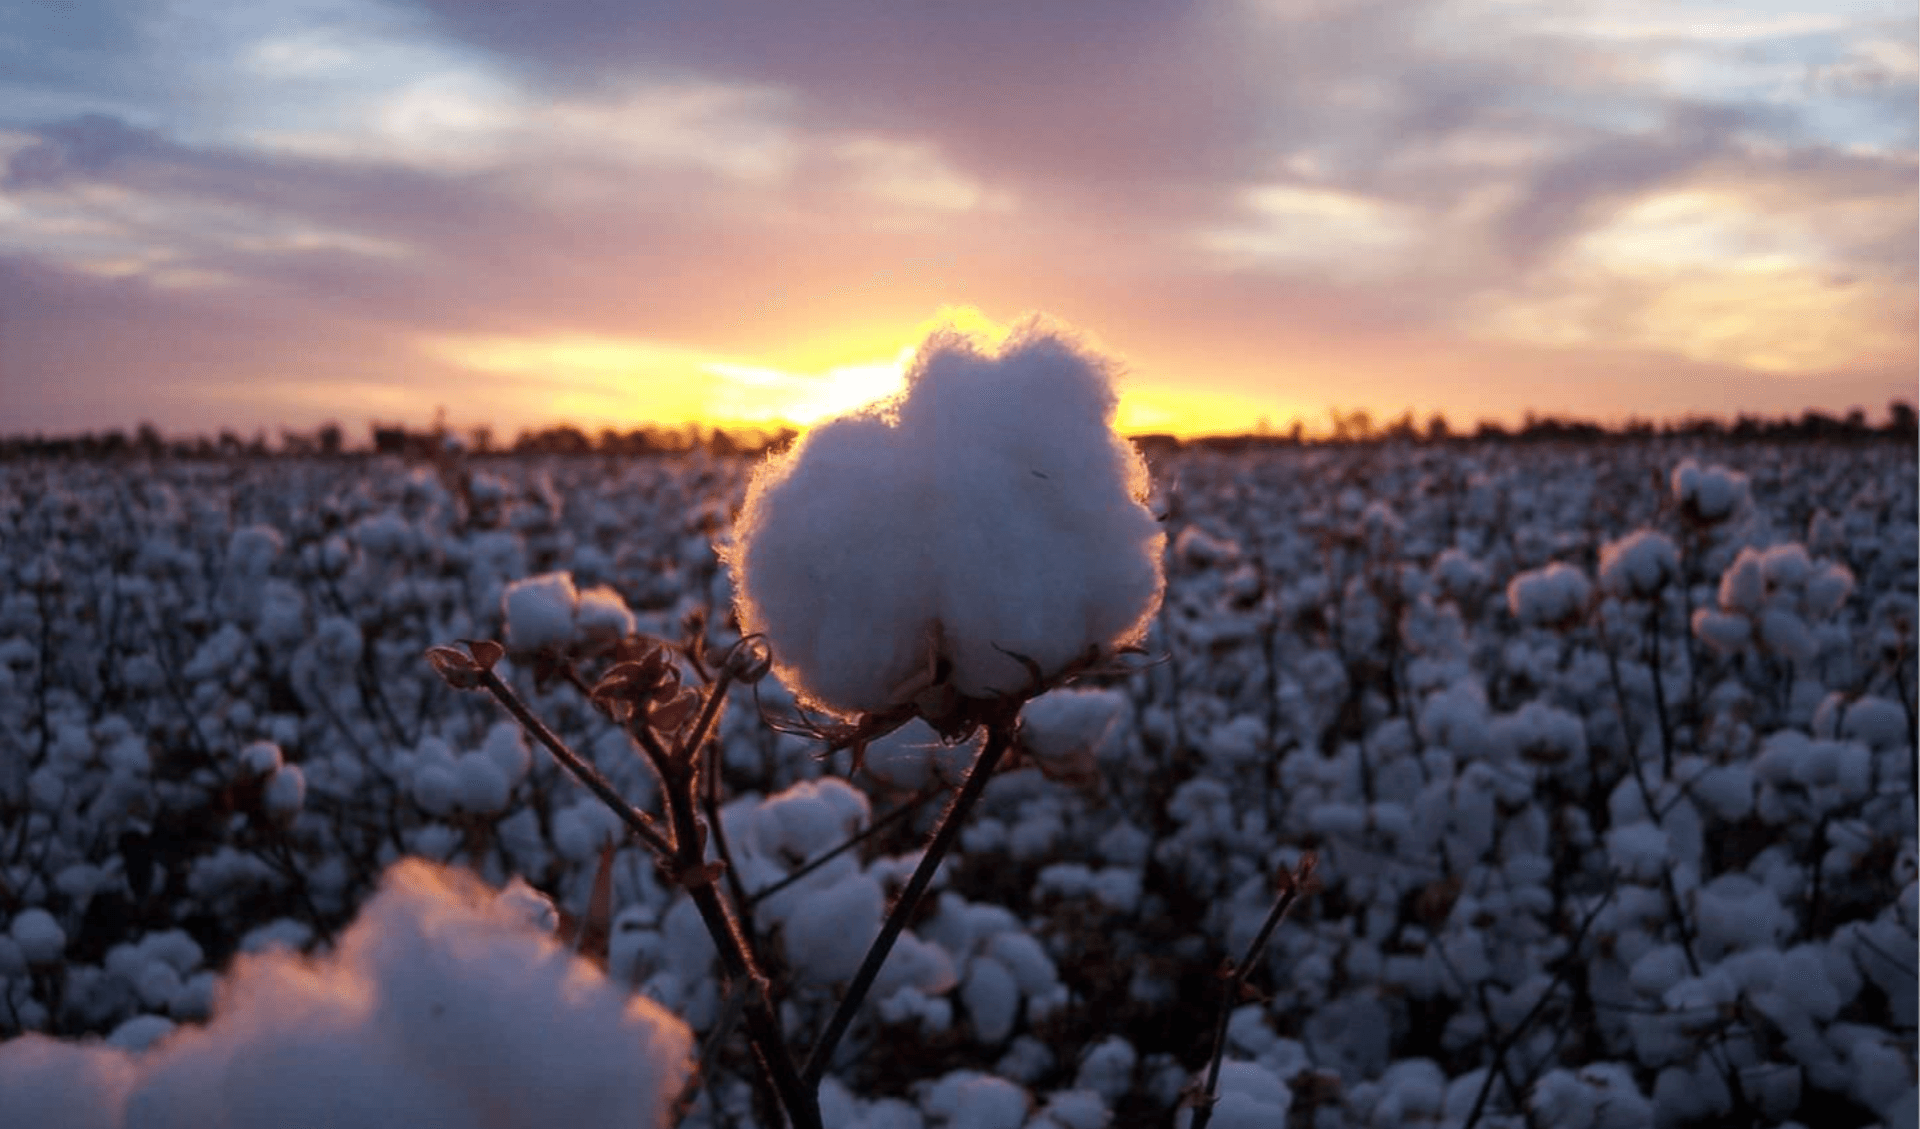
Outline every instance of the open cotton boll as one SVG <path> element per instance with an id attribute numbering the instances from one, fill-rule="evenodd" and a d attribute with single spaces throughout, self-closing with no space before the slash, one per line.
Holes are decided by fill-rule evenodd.
<path id="1" fill-rule="evenodd" d="M 306 794 L 306 783 L 304 771 L 297 764 L 285 764 L 270 778 L 262 795 L 262 808 L 269 816 L 279 820 L 289 820 L 298 815 L 303 807 Z"/>
<path id="2" fill-rule="evenodd" d="M 1029 323 L 995 354 L 954 331 L 937 332 L 921 346 L 901 398 L 821 425 L 754 475 L 729 551 L 743 630 L 767 635 L 782 679 L 808 704 L 838 714 L 884 710 L 912 696 L 914 681 L 939 672 L 964 696 L 982 698 L 1024 690 L 1032 679 L 1015 652 L 1052 676 L 1090 651 L 1108 650 L 1140 639 L 1160 597 L 1162 532 L 1146 506 L 1147 472 L 1138 452 L 1112 430 L 1116 402 L 1109 365 L 1058 332 Z"/>
<path id="3" fill-rule="evenodd" d="M 1731 612 L 1754 612 L 1760 608 L 1766 596 L 1766 580 L 1762 554 L 1751 548 L 1744 548 L 1722 574 L 1716 596 L 1721 608 Z"/>
<path id="4" fill-rule="evenodd" d="M 472 752 L 461 755 L 455 762 L 455 775 L 459 807 L 466 812 L 485 815 L 497 814 L 508 806 L 512 787 L 506 775 L 494 761 L 483 752 Z"/>
<path id="5" fill-rule="evenodd" d="M 1058 689 L 1031 699 L 1023 709 L 1020 719 L 1020 734 L 1026 750 L 1045 767 L 1068 766 L 1094 758 L 1103 752 L 1132 709 L 1126 696 L 1118 691 L 1106 689 Z"/>
<path id="6" fill-rule="evenodd" d="M 746 828 L 747 844 L 755 853 L 797 865 L 839 844 L 865 826 L 870 814 L 870 804 L 865 795 L 838 778 L 827 777 L 814 781 L 801 781 L 762 802 L 752 813 Z"/>
<path id="7" fill-rule="evenodd" d="M 29 907 L 15 915 L 8 931 L 29 965 L 49 965 L 61 960 L 68 940 L 66 933 L 50 913 L 38 907 Z"/>
<path id="8" fill-rule="evenodd" d="M 1675 498 L 1682 510 L 1698 520 L 1710 523 L 1723 521 L 1739 510 L 1749 497 L 1749 483 L 1746 475 L 1718 465 L 1702 466 L 1692 459 L 1686 459 L 1672 471 L 1671 483 Z"/>
<path id="9" fill-rule="evenodd" d="M 121 1048 L 60 1041 L 33 1031 L 0 1044 L 0 1125 L 57 1127 L 61 1129 L 118 1129 L 125 1124 L 125 1099 L 138 1074 L 134 1058 Z"/>
<path id="10" fill-rule="evenodd" d="M 922 720 L 915 719 L 868 745 L 862 761 L 863 769 L 877 780 L 893 788 L 914 791 L 936 782 L 959 782 L 977 754 L 984 739 L 979 735 L 951 745 Z"/>
<path id="11" fill-rule="evenodd" d="M 857 969 L 868 943 L 878 934 L 885 905 L 884 894 L 875 878 L 866 872 L 849 874 L 830 886 L 809 889 L 796 900 L 783 925 L 782 933 L 790 964 L 803 979 L 828 983 L 849 979 Z"/>
<path id="12" fill-rule="evenodd" d="M 383 1129 L 428 1125 L 484 1125 L 498 1129 L 532 1129 L 550 1124 L 660 1126 L 691 1069 L 691 1031 L 651 1001 L 627 995 L 468 877 L 410 859 L 393 868 L 329 957 L 308 960 L 279 950 L 237 958 L 222 984 L 208 1025 L 182 1028 L 137 1057 L 102 1048 L 78 1048 L 32 1037 L 0 1045 L 0 1125 L 164 1129 L 316 1129 L 338 1125 Z"/>
<path id="13" fill-rule="evenodd" d="M 1021 998 L 1018 982 L 1006 965 L 993 957 L 983 955 L 972 958 L 968 963 L 966 976 L 959 989 L 959 995 L 972 1021 L 976 1036 L 983 1043 L 992 1045 L 1001 1043 L 1009 1036 L 1018 1017 Z"/>
<path id="14" fill-rule="evenodd" d="M 1545 567 L 1520 573 L 1509 582 L 1507 592 L 1510 611 L 1522 624 L 1530 626 L 1557 626 L 1578 618 L 1584 610 L 1591 593 L 1591 583 L 1579 569 L 1563 562 L 1555 562 Z"/>
<path id="15" fill-rule="evenodd" d="M 1217 1098 L 1209 1124 L 1224 1129 L 1268 1129 L 1286 1124 L 1292 1098 L 1291 1090 L 1267 1068 L 1257 1063 L 1232 1060 L 1222 1061 L 1218 1082 Z M 1180 1126 L 1192 1125 L 1191 1110 L 1182 1110 L 1176 1122 Z"/>
<path id="16" fill-rule="evenodd" d="M 576 627 L 580 636 L 591 644 L 609 646 L 635 631 L 636 619 L 619 593 L 609 586 L 601 585 L 579 593 L 575 616 Z"/>
<path id="17" fill-rule="evenodd" d="M 517 652 L 533 651 L 548 647 L 565 648 L 573 639 L 576 607 L 579 599 L 570 574 L 558 571 L 514 581 L 505 588 L 502 599 L 508 646 Z"/>
<path id="18" fill-rule="evenodd" d="M 1642 529 L 1602 546 L 1599 557 L 1599 580 L 1604 591 L 1624 597 L 1646 598 L 1656 594 L 1679 573 L 1679 552 L 1673 541 L 1665 535 L 1654 530 Z"/>
<path id="19" fill-rule="evenodd" d="M 490 727 L 483 741 L 481 750 L 500 770 L 511 788 L 525 778 L 531 767 L 532 758 L 523 729 L 516 722 L 502 721 Z"/>
<path id="20" fill-rule="evenodd" d="M 930 1087 L 922 1103 L 924 1108 L 944 1120 L 938 1123 L 948 1129 L 1020 1129 L 1026 1122 L 1030 1100 L 1026 1090 L 1005 1079 L 968 1070 L 959 1070 L 946 1075 Z"/>
<path id="21" fill-rule="evenodd" d="M 1831 616 L 1842 608 L 1853 590 L 1855 579 L 1851 571 L 1845 565 L 1829 562 L 1824 564 L 1807 578 L 1804 589 L 1804 604 L 1808 613 L 1817 618 Z"/>
<path id="22" fill-rule="evenodd" d="M 1693 613 L 1692 629 L 1695 636 L 1716 650 L 1725 653 L 1736 652 L 1747 646 L 1753 635 L 1752 622 L 1745 616 L 1701 607 Z"/>
<path id="23" fill-rule="evenodd" d="M 282 750 L 275 744 L 268 741 L 256 741 L 242 749 L 239 758 L 239 763 L 244 774 L 256 777 L 268 776 L 279 769 L 283 760 Z"/>

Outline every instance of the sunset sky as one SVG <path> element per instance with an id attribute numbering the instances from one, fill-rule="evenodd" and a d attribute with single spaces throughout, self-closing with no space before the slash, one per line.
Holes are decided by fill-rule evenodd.
<path id="1" fill-rule="evenodd" d="M 146 419 L 173 433 L 429 419 L 442 405 L 455 426 L 810 420 L 895 387 L 906 350 L 941 318 L 990 331 L 1038 310 L 1075 326 L 1124 363 L 1123 427 L 1184 433 L 1326 423 L 1330 408 L 1516 420 L 1527 408 L 1603 419 L 1865 407 L 1873 417 L 1916 389 L 1916 116 L 1920 25 L 1914 0 L 1694 3 L 1687 0 L 989 0 L 738 0 L 17 0 L 0 8 L 0 433 L 127 427 Z"/>

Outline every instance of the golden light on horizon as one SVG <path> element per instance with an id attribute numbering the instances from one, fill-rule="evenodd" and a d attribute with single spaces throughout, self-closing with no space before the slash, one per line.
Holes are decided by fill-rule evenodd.
<path id="1" fill-rule="evenodd" d="M 937 329 L 959 330 L 989 349 L 1001 348 L 1015 327 L 971 306 L 950 306 L 908 328 L 843 330 L 826 341 L 810 341 L 786 354 L 747 358 L 640 339 L 581 334 L 444 336 L 423 339 L 417 344 L 427 356 L 473 373 L 511 379 L 512 394 L 489 393 L 487 402 L 505 426 L 540 426 L 565 423 L 586 428 L 628 428 L 645 424 L 807 428 L 821 421 L 884 400 L 902 391 L 918 345 Z M 1283 432 L 1298 418 L 1315 431 L 1316 415 L 1303 404 L 1146 378 L 1129 370 L 1128 358 L 1083 334 L 1092 346 L 1121 365 L 1117 425 L 1125 433 L 1170 433 L 1184 437 L 1250 431 L 1263 424 Z"/>

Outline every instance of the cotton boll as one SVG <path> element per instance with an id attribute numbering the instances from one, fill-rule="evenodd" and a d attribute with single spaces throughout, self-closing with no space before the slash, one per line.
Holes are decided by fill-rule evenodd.
<path id="1" fill-rule="evenodd" d="M 850 978 L 858 967 L 867 943 L 879 933 L 885 898 L 878 882 L 870 874 L 858 873 L 846 876 L 831 886 L 807 890 L 787 916 L 782 931 L 789 962 L 800 976 L 818 982 L 838 982 Z"/>
<path id="2" fill-rule="evenodd" d="M 1100 1095 L 1086 1090 L 1065 1090 L 1052 1093 L 1044 1107 L 1029 1125 L 1028 1129 L 1107 1129 L 1112 1123 L 1112 1115 Z"/>
<path id="3" fill-rule="evenodd" d="M 1758 622 L 1760 642 L 1771 652 L 1780 656 L 1795 659 L 1811 659 L 1818 651 L 1818 644 L 1802 619 L 1786 608 L 1768 607 L 1760 613 Z"/>
<path id="4" fill-rule="evenodd" d="M 551 836 L 554 848 L 562 857 L 579 864 L 585 864 L 594 860 L 604 844 L 617 841 L 617 831 L 613 824 L 615 817 L 596 801 L 583 800 L 557 812 L 553 815 Z"/>
<path id="5" fill-rule="evenodd" d="M 1746 764 L 1729 764 L 1707 768 L 1689 783 L 1691 793 L 1707 812 L 1727 821 L 1740 821 L 1753 812 L 1755 801 L 1755 785 L 1752 769 Z"/>
<path id="6" fill-rule="evenodd" d="M 558 909 L 547 895 L 531 886 L 522 878 L 515 876 L 495 897 L 495 904 L 517 920 L 524 922 L 543 934 L 555 935 L 559 932 L 560 919 Z"/>
<path id="7" fill-rule="evenodd" d="M 68 939 L 66 934 L 52 915 L 40 907 L 30 907 L 15 914 L 8 932 L 29 965 L 50 965 L 58 962 L 63 955 Z"/>
<path id="8" fill-rule="evenodd" d="M 901 701 L 911 680 L 947 660 L 952 685 L 964 696 L 983 697 L 1023 690 L 1031 678 L 1013 651 L 1052 675 L 1090 650 L 1110 649 L 1139 639 L 1159 599 L 1162 534 L 1143 504 L 1147 474 L 1137 452 L 1110 429 L 1115 405 L 1107 367 L 1056 333 L 1029 325 L 993 356 L 951 331 L 930 337 L 915 360 L 905 395 L 893 404 L 819 425 L 788 453 L 763 466 L 751 485 L 730 552 L 743 628 L 768 635 L 782 678 L 808 703 L 839 713 L 881 710 Z"/>
<path id="9" fill-rule="evenodd" d="M 1730 873 L 1715 878 L 1698 891 L 1693 913 L 1702 946 L 1709 955 L 1776 943 L 1790 932 L 1793 925 L 1792 917 L 1771 890 L 1744 874 Z"/>
<path id="10" fill-rule="evenodd" d="M 241 770 L 245 775 L 253 777 L 266 777 L 277 771 L 283 762 L 283 755 L 279 746 L 269 741 L 256 741 L 242 749 L 238 759 Z"/>
<path id="11" fill-rule="evenodd" d="M 1839 611 L 1853 591 L 1855 579 L 1851 571 L 1841 564 L 1826 563 L 1806 580 L 1804 602 L 1807 613 L 1816 618 L 1825 618 Z"/>
<path id="12" fill-rule="evenodd" d="M 283 822 L 291 820 L 302 811 L 306 794 L 306 781 L 304 772 L 300 766 L 295 764 L 286 764 L 273 774 L 262 794 L 262 809 L 272 818 Z"/>
<path id="13" fill-rule="evenodd" d="M 510 790 L 524 780 L 531 767 L 532 759 L 524 732 L 518 724 L 502 721 L 490 727 L 484 739 L 481 750 L 503 774 Z"/>
<path id="14" fill-rule="evenodd" d="M 1651 597 L 1679 574 L 1679 552 L 1671 539 L 1656 531 L 1641 529 L 1621 539 L 1603 545 L 1600 551 L 1599 578 L 1603 590 L 1622 597 L 1643 598 Z"/>
<path id="15" fill-rule="evenodd" d="M 1757 612 L 1763 604 L 1766 592 L 1766 581 L 1762 553 L 1750 548 L 1744 548 L 1722 575 L 1718 591 L 1718 603 L 1724 611 L 1750 613 Z"/>
<path id="16" fill-rule="evenodd" d="M 931 726 L 916 718 L 867 746 L 862 762 L 864 772 L 887 786 L 901 790 L 916 791 L 934 783 L 960 781 L 984 739 L 978 737 L 950 746 Z"/>
<path id="17" fill-rule="evenodd" d="M 1657 882 L 1671 864 L 1671 842 L 1667 831 L 1652 822 L 1638 822 L 1610 829 L 1606 836 L 1609 859 L 1627 880 L 1645 883 Z"/>
<path id="18" fill-rule="evenodd" d="M 1133 1079 L 1138 1060 L 1137 1053 L 1127 1039 L 1114 1035 L 1094 1044 L 1085 1051 L 1075 1077 L 1074 1088 L 1096 1092 L 1109 1103 L 1118 1102 L 1133 1086 Z"/>
<path id="19" fill-rule="evenodd" d="M 1905 712 L 1899 704 L 1885 698 L 1866 696 L 1844 706 L 1844 714 L 1838 725 L 1838 736 L 1859 740 L 1876 750 L 1898 749 L 1904 747 L 1909 735 Z"/>
<path id="20" fill-rule="evenodd" d="M 1507 589 L 1509 609 L 1516 619 L 1528 626 L 1558 626 L 1576 619 L 1583 613 L 1591 594 L 1591 583 L 1580 570 L 1563 562 L 1555 562 L 1543 568 L 1520 573 L 1511 580 Z"/>
<path id="21" fill-rule="evenodd" d="M 1672 472 L 1671 483 L 1675 498 L 1682 511 L 1695 521 L 1710 524 L 1721 522 L 1731 517 L 1745 505 L 1749 497 L 1749 482 L 1747 476 L 1718 465 L 1702 466 L 1692 459 L 1686 459 Z"/>
<path id="22" fill-rule="evenodd" d="M 601 585 L 580 592 L 575 615 L 576 628 L 581 638 L 591 646 L 598 648 L 608 647 L 636 631 L 636 621 L 619 592 L 609 586 Z"/>
<path id="23" fill-rule="evenodd" d="M 505 774 L 490 756 L 481 751 L 463 754 L 456 762 L 454 771 L 458 806 L 466 812 L 483 815 L 497 814 L 505 809 L 510 801 L 511 787 Z"/>
<path id="24" fill-rule="evenodd" d="M 127 1093 L 137 1078 L 139 1068 L 129 1054 L 120 1048 L 61 1041 L 31 1031 L 0 1044 L 0 1125 L 57 1127 L 61 1129 L 121 1129 L 126 1123 L 124 1111 Z"/>
<path id="25" fill-rule="evenodd" d="M 1118 691 L 1102 689 L 1058 689 L 1036 697 L 1025 705 L 1020 718 L 1021 738 L 1028 751 L 1044 765 L 1065 765 L 1086 757 L 1097 757 L 1112 742 L 1117 729 L 1124 724 L 1131 711 L 1127 698 Z"/>
<path id="26" fill-rule="evenodd" d="M 444 816 L 453 812 L 458 804 L 461 791 L 458 777 L 452 763 L 427 763 L 413 771 L 411 794 L 414 801 L 423 811 L 432 816 Z"/>
<path id="27" fill-rule="evenodd" d="M 1772 590 L 1801 588 L 1813 573 L 1813 565 L 1804 546 L 1797 543 L 1786 543 L 1773 546 L 1763 551 L 1760 556 L 1761 569 L 1767 587 Z"/>
<path id="28" fill-rule="evenodd" d="M 1737 652 L 1746 646 L 1752 637 L 1752 622 L 1745 616 L 1705 608 L 1695 610 L 1691 625 L 1694 635 L 1718 651 L 1725 653 Z"/>
<path id="29" fill-rule="evenodd" d="M 953 957 L 940 945 L 924 940 L 908 929 L 901 933 L 875 981 L 871 993 L 874 998 L 882 999 L 904 989 L 930 997 L 945 994 L 957 984 L 958 976 Z"/>
<path id="30" fill-rule="evenodd" d="M 467 1124 L 483 1109 L 486 1123 L 506 1127 L 563 1124 L 659 1124 L 690 1069 L 691 1032 L 648 1001 L 628 999 L 587 966 L 495 904 L 473 881 L 412 861 L 394 868 L 328 957 L 306 960 L 279 952 L 238 958 L 221 990 L 219 1004 L 208 1026 L 180 1030 L 134 1059 L 111 1052 L 45 1052 L 29 1039 L 0 1046 L 0 1124 L 136 1124 L 151 1129 L 213 1125 L 310 1129 L 339 1124 L 381 1129 L 427 1124 Z M 63 1092 L 58 1109 L 34 1104 L 54 1088 Z M 115 1035 L 130 1041 L 137 1030 L 130 1026 Z"/>
<path id="31" fill-rule="evenodd" d="M 942 1118 L 945 1129 L 1020 1129 L 1026 1122 L 1030 1100 L 1025 1090 L 1007 1080 L 971 1071 L 955 1071 L 932 1085 L 922 1102 L 924 1108 Z"/>
<path id="32" fill-rule="evenodd" d="M 798 864 L 833 847 L 861 829 L 870 817 L 870 803 L 864 795 L 840 779 L 828 777 L 813 781 L 802 781 L 761 803 L 747 828 L 753 850 L 765 856 Z"/>
<path id="33" fill-rule="evenodd" d="M 1628 981 L 1635 990 L 1650 998 L 1661 998 L 1689 974 L 1685 951 L 1680 946 L 1669 944 L 1650 949 L 1636 959 L 1629 970 Z"/>
<path id="34" fill-rule="evenodd" d="M 177 1029 L 172 1020 L 162 1016 L 147 1014 L 130 1018 L 117 1025 L 105 1041 L 107 1046 L 130 1052 L 144 1051 Z"/>
<path id="35" fill-rule="evenodd" d="M 1261 1064 L 1228 1059 L 1222 1062 L 1218 1080 L 1217 1093 L 1210 1124 L 1225 1129 L 1268 1129 L 1286 1124 L 1292 1098 L 1291 1090 Z M 1176 1125 L 1185 1126 L 1192 1124 L 1192 1110 L 1184 1110 L 1177 1116 Z"/>
<path id="36" fill-rule="evenodd" d="M 508 646 L 519 653 L 549 648 L 565 648 L 573 640 L 575 610 L 579 598 L 569 573 L 546 573 L 507 584 L 502 597 Z"/>
<path id="37" fill-rule="evenodd" d="M 1017 981 L 1005 964 L 989 956 L 976 956 L 969 961 L 965 978 L 960 986 L 959 996 L 971 1019 L 975 1033 L 981 1042 L 991 1045 L 1002 1043 L 1011 1033 L 1019 1012 L 1020 994 Z"/>

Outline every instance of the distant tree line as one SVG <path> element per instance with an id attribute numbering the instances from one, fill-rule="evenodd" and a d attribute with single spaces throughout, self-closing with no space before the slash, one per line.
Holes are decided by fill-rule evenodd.
<path id="1" fill-rule="evenodd" d="M 510 443 L 500 442 L 491 426 L 483 425 L 457 431 L 438 420 L 428 428 L 412 428 L 402 423 L 372 422 L 364 445 L 351 446 L 340 424 L 329 422 L 309 431 L 282 429 L 274 440 L 263 430 L 244 437 L 228 428 L 212 436 L 163 436 L 153 424 L 141 423 L 131 434 L 121 429 L 49 437 L 39 434 L 0 437 L 0 459 L 23 457 L 229 459 L 233 458 L 406 456 L 432 458 L 452 452 L 484 457 L 534 454 L 651 456 L 678 455 L 701 449 L 715 456 L 756 455 L 788 446 L 799 434 L 792 428 L 731 429 L 690 424 L 682 427 L 647 426 L 625 431 L 605 427 L 592 436 L 568 423 L 520 432 Z"/>
<path id="2" fill-rule="evenodd" d="M 342 425 L 332 421 L 309 431 L 282 429 L 274 441 L 263 430 L 246 437 L 226 428 L 212 436 L 168 437 L 148 422 L 129 433 L 120 429 L 50 437 L 38 434 L 0 437 L 0 459 L 32 457 L 224 459 L 286 457 L 360 457 L 371 454 L 429 458 L 455 452 L 480 457 L 524 455 L 611 455 L 637 457 L 678 455 L 700 450 L 715 456 L 754 456 L 787 447 L 798 435 L 791 427 L 760 429 L 648 425 L 625 431 L 606 427 L 593 434 L 567 423 L 519 432 L 510 444 L 501 441 L 489 425 L 455 431 L 441 417 L 422 430 L 399 423 L 371 422 L 365 446 L 349 446 Z M 1154 451 L 1190 446 L 1221 450 L 1329 444 L 1391 444 L 1588 442 L 1664 438 L 1741 442 L 1852 442 L 1887 439 L 1920 443 L 1914 404 L 1898 399 L 1888 405 L 1885 421 L 1874 425 L 1858 407 L 1839 416 L 1812 409 L 1795 416 L 1766 417 L 1742 412 L 1730 421 L 1700 414 L 1660 423 L 1635 417 L 1618 426 L 1529 411 L 1517 427 L 1483 419 L 1470 430 L 1456 430 L 1442 413 L 1420 422 L 1410 410 L 1381 425 L 1366 410 L 1332 410 L 1328 432 L 1309 436 L 1299 420 L 1283 433 L 1263 425 L 1251 433 L 1184 440 L 1165 434 L 1137 436 L 1137 442 Z"/>
<path id="3" fill-rule="evenodd" d="M 1634 416 L 1616 427 L 1583 419 L 1527 412 L 1521 425 L 1512 427 L 1490 420 L 1481 420 L 1470 430 L 1458 430 L 1439 412 L 1419 423 L 1411 410 L 1382 425 L 1363 409 L 1348 412 L 1333 408 L 1327 433 L 1309 436 L 1298 420 L 1284 433 L 1262 428 L 1251 434 L 1213 436 L 1183 441 L 1170 435 L 1139 436 L 1135 440 L 1150 448 L 1202 447 L 1222 450 L 1326 444 L 1437 444 L 1453 442 L 1502 443 L 1582 442 L 1668 438 L 1739 442 L 1849 442 L 1892 439 L 1910 443 L 1920 442 L 1914 404 L 1897 399 L 1888 405 L 1886 419 L 1878 425 L 1869 422 L 1863 409 L 1855 408 L 1838 417 L 1812 408 L 1796 416 L 1767 417 L 1740 412 L 1730 421 L 1703 414 L 1658 422 Z"/>

